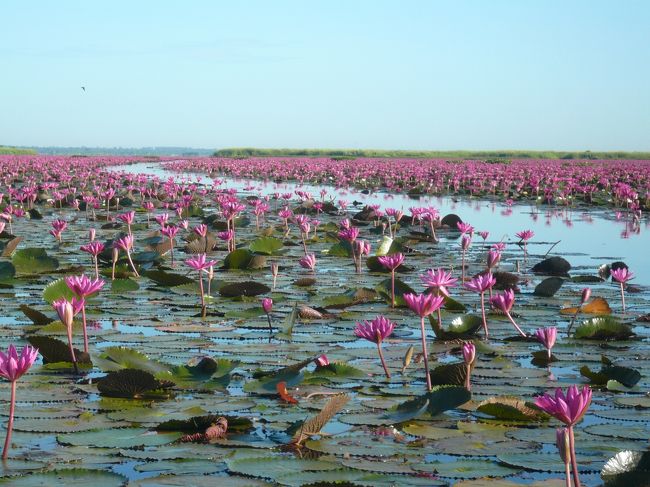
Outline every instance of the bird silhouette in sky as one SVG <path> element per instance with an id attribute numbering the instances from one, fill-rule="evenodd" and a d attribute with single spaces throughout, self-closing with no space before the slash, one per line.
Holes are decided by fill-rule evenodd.
<path id="1" fill-rule="evenodd" d="M 81 88 L 85 93 L 86 89 L 85 86 L 81 86 Z"/>

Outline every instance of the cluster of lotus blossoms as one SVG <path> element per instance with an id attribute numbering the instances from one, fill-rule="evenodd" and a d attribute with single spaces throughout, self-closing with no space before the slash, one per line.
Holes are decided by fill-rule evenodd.
<path id="1" fill-rule="evenodd" d="M 514 194 L 523 199 L 535 198 L 547 203 L 570 204 L 575 201 L 595 203 L 602 199 L 614 205 L 635 210 L 650 207 L 650 161 L 607 161 L 514 160 L 503 163 L 492 161 L 450 161 L 439 159 L 387 159 L 357 158 L 353 160 L 333 160 L 329 158 L 276 158 L 260 157 L 245 159 L 213 158 L 195 158 L 165 162 L 166 167 L 180 172 L 193 171 L 216 175 L 224 174 L 239 178 L 253 178 L 295 181 L 314 184 L 329 184 L 341 187 L 361 187 L 373 190 L 382 189 L 397 192 L 418 192 L 436 194 L 465 194 L 477 196 L 495 195 L 507 200 Z"/>

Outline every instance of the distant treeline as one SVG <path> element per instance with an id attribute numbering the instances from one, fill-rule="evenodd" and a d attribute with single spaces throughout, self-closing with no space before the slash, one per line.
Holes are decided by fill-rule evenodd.
<path id="1" fill-rule="evenodd" d="M 34 149 L 19 148 L 7 146 L 0 145 L 0 154 L 14 154 L 18 155 L 31 154 L 35 154 L 37 153 Z"/>
<path id="2" fill-rule="evenodd" d="M 535 159 L 650 159 L 650 152 L 597 152 L 585 151 L 581 152 L 500 150 L 486 151 L 427 151 L 393 150 L 351 149 L 273 149 L 251 148 L 228 148 L 215 151 L 213 155 L 219 157 L 239 158 L 244 157 L 319 157 L 352 158 L 360 157 L 375 158 L 420 158 L 453 159 L 524 159 L 528 158 Z"/>

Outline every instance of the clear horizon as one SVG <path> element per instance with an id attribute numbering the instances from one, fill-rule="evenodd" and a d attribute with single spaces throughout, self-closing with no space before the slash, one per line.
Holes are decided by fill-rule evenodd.
<path id="1" fill-rule="evenodd" d="M 477 1 L 345 1 L 211 2 L 52 2 L 28 0 L 1 3 L 0 58 L 4 67 L 0 83 L 0 144 L 14 146 L 93 147 L 179 147 L 215 149 L 228 147 L 429 150 L 649 151 L 650 131 L 650 2 L 639 1 Z"/>

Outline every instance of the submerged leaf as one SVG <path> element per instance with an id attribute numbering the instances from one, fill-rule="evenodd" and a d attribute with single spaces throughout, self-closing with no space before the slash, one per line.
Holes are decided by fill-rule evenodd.
<path id="1" fill-rule="evenodd" d="M 351 398 L 346 394 L 340 394 L 330 398 L 321 411 L 315 416 L 305 421 L 292 439 L 292 443 L 299 445 L 311 436 L 318 434 L 321 430 L 348 402 Z"/>

